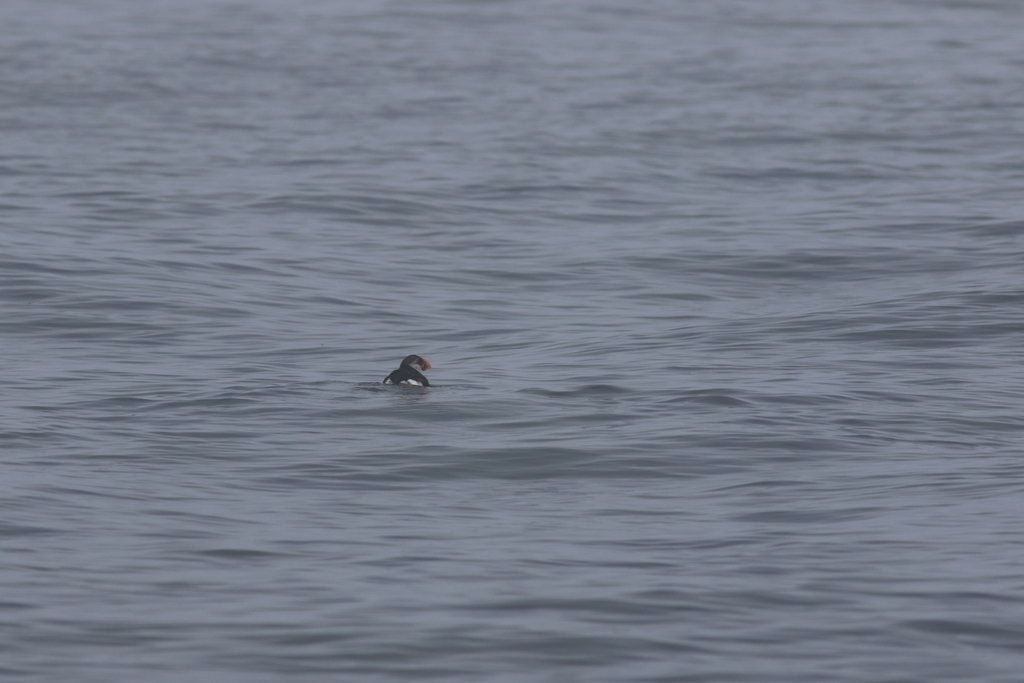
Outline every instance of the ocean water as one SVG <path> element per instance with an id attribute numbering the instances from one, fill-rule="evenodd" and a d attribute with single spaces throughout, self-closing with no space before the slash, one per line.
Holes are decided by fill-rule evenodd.
<path id="1" fill-rule="evenodd" d="M 1024 116 L 1024 5 L 1006 0 L 544 0 L 51 0 L 0 4 L 0 618 L 0 678 L 24 683 L 260 683 L 306 681 L 518 683 L 932 683 L 937 681 L 1018 683 L 1024 675 Z M 379 381 L 411 352 L 431 359 L 430 389 L 382 386 Z"/>

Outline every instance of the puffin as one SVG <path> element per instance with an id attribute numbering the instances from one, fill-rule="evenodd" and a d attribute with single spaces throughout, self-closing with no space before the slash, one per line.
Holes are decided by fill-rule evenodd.
<path id="1" fill-rule="evenodd" d="M 418 355 L 409 355 L 402 360 L 399 368 L 390 373 L 382 382 L 384 384 L 399 384 L 415 386 L 422 386 L 426 387 L 430 386 L 429 382 L 425 376 L 421 373 L 428 370 L 432 367 L 428 360 Z"/>

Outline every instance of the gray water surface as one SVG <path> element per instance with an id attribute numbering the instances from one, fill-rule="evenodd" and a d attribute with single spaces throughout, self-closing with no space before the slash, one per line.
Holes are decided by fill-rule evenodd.
<path id="1" fill-rule="evenodd" d="M 0 677 L 28 683 L 259 683 L 304 681 L 898 683 L 1020 682 L 1024 664 L 1024 320 L 1024 57 L 1024 5 L 996 1 L 867 1 L 327 0 L 7 2 L 0 6 L 0 354 Z M 383 387 L 379 381 L 411 352 L 431 359 L 430 389 Z"/>

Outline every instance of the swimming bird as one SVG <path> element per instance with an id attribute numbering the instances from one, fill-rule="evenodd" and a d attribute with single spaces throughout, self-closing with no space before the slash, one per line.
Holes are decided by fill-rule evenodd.
<path id="1" fill-rule="evenodd" d="M 402 384 L 416 386 L 429 386 L 429 382 L 422 373 L 432 367 L 428 360 L 417 355 L 409 355 L 401 361 L 400 367 L 392 372 L 383 380 L 382 384 Z"/>

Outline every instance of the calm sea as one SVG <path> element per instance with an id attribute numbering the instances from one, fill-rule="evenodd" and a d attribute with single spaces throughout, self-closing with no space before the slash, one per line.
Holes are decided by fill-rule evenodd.
<path id="1" fill-rule="evenodd" d="M 0 678 L 17 683 L 293 683 L 430 681 L 460 683 L 1019 683 L 1024 665 L 1024 5 L 1014 0 L 4 0 L 0 19 Z M 430 389 L 381 386 L 380 380 L 413 352 L 431 360 Z"/>

